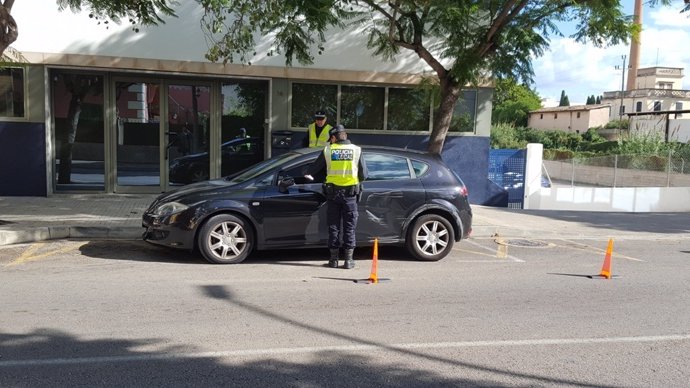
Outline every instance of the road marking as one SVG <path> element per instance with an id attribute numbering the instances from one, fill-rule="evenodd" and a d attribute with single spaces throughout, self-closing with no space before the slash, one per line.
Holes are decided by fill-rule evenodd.
<path id="1" fill-rule="evenodd" d="M 505 252 L 501 252 L 500 249 L 498 249 L 495 251 L 480 244 L 470 240 L 464 240 L 465 243 L 468 243 L 487 251 L 492 253 L 491 256 L 492 257 L 509 259 L 514 262 L 519 262 L 521 263 L 526 262 L 525 261 L 508 254 L 507 253 L 507 249 Z M 499 247 L 500 248 L 501 244 Z"/>
<path id="2" fill-rule="evenodd" d="M 593 251 L 597 253 L 606 253 L 607 250 L 596 247 L 566 239 L 559 239 L 573 245 L 561 245 L 564 247 L 574 249 L 576 250 Z M 631 261 L 644 262 L 645 260 L 635 258 L 618 253 L 614 250 L 612 253 L 612 258 L 619 258 L 626 259 Z"/>
<path id="3" fill-rule="evenodd" d="M 73 365 L 143 361 L 174 360 L 208 358 L 224 358 L 254 356 L 269 356 L 293 354 L 316 353 L 331 351 L 353 351 L 357 352 L 383 350 L 396 350 L 403 351 L 415 349 L 424 349 L 496 347 L 580 345 L 614 343 L 636 343 L 682 341 L 690 341 L 690 334 L 647 336 L 633 337 L 585 338 L 547 339 L 512 340 L 411 343 L 384 344 L 372 345 L 342 345 L 311 347 L 270 348 L 220 351 L 155 354 L 148 354 L 113 356 L 105 356 L 41 359 L 32 359 L 5 361 L 0 361 L 0 368 L 51 365 Z"/>
<path id="4" fill-rule="evenodd" d="M 22 253 L 18 258 L 7 264 L 4 266 L 10 266 L 19 265 L 27 262 L 36 260 L 57 254 L 66 252 L 72 250 L 77 247 L 83 245 L 80 241 L 79 243 L 69 244 L 68 246 L 46 252 L 39 254 L 34 255 L 34 253 L 42 247 L 48 244 L 44 243 L 37 243 L 33 244 Z"/>

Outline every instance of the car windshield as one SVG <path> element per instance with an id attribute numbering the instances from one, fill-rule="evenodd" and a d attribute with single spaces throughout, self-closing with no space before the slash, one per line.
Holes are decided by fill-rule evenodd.
<path id="1" fill-rule="evenodd" d="M 257 177 L 274 168 L 274 167 L 285 163 L 300 156 L 302 154 L 290 152 L 261 162 L 245 170 L 238 175 L 232 176 L 224 179 L 233 184 L 238 184 Z"/>

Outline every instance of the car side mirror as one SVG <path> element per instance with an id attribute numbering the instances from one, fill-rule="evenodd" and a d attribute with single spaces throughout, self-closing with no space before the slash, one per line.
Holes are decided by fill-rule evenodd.
<path id="1" fill-rule="evenodd" d="M 288 191 L 288 187 L 293 186 L 295 183 L 294 179 L 290 177 L 288 177 L 280 180 L 278 184 L 279 190 L 279 192 L 283 193 L 287 193 Z"/>

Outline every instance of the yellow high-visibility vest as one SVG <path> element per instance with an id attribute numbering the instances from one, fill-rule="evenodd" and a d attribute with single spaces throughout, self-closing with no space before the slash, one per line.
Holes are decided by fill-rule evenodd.
<path id="1" fill-rule="evenodd" d="M 332 144 L 324 147 L 324 154 L 327 170 L 326 183 L 330 183 L 339 186 L 351 186 L 359 184 L 358 171 L 359 160 L 361 156 L 361 148 L 353 144 Z"/>
<path id="2" fill-rule="evenodd" d="M 326 124 L 323 128 L 321 132 L 317 137 L 316 131 L 316 127 L 315 122 L 309 125 L 308 129 L 309 143 L 309 147 L 324 147 L 328 144 L 330 136 L 329 137 L 329 132 L 332 128 L 331 124 Z"/>

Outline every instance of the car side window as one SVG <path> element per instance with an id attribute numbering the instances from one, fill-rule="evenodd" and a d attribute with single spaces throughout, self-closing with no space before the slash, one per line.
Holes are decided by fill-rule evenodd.
<path id="1" fill-rule="evenodd" d="M 296 184 L 321 183 L 325 182 L 325 176 L 315 176 L 313 181 L 308 180 L 304 177 L 306 168 L 309 166 L 309 163 L 305 164 L 301 164 L 281 171 L 278 176 L 278 180 L 285 179 L 283 178 L 289 177 L 293 178 Z"/>
<path id="2" fill-rule="evenodd" d="M 410 179 L 412 176 L 409 164 L 407 158 L 392 155 L 373 153 L 364 153 L 364 157 L 368 171 L 368 176 L 367 180 L 385 180 L 406 179 Z"/>
<path id="3" fill-rule="evenodd" d="M 423 162 L 412 160 L 411 163 L 416 177 L 420 177 L 424 175 L 428 170 L 429 169 L 429 165 Z"/>

